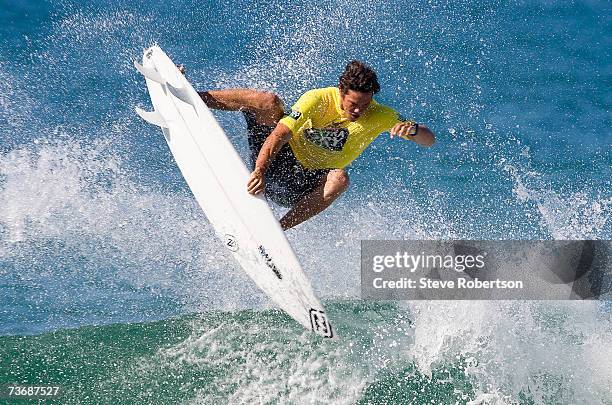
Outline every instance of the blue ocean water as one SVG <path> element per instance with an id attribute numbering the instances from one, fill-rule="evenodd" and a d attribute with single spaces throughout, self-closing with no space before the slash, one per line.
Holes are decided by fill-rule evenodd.
<path id="1" fill-rule="evenodd" d="M 359 299 L 359 242 L 363 239 L 612 239 L 611 210 L 612 7 L 605 1 L 418 2 L 294 1 L 32 1 L 0 0 L 0 354 L 0 382 L 61 383 L 67 388 L 67 402 L 320 403 L 612 403 L 612 322 L 609 304 L 593 302 L 441 302 L 367 303 Z M 199 89 L 250 87 L 277 92 L 289 105 L 310 88 L 334 85 L 346 61 L 360 57 L 376 69 L 383 88 L 377 99 L 430 126 L 438 140 L 430 150 L 382 134 L 350 168 L 351 189 L 327 211 L 287 234 L 343 338 L 337 342 L 321 342 L 275 310 L 220 246 L 178 171 L 159 131 L 135 116 L 133 106 L 150 107 L 143 78 L 131 66 L 152 43 L 157 43 L 176 61 L 186 65 L 188 78 Z M 245 123 L 239 114 L 227 112 L 216 115 L 246 159 Z"/>

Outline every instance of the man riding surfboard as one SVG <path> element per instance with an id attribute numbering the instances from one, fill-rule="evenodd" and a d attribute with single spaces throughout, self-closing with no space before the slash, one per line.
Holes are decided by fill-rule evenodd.
<path id="1" fill-rule="evenodd" d="M 389 131 L 391 136 L 411 140 L 422 146 L 429 147 L 435 142 L 435 136 L 425 125 L 403 119 L 394 109 L 376 102 L 373 97 L 380 89 L 376 74 L 370 67 L 359 61 L 350 61 L 340 77 L 339 86 L 311 90 L 303 94 L 286 115 L 280 98 L 276 94 L 248 89 L 211 90 L 199 93 L 204 102 L 212 109 L 243 111 L 247 123 L 249 144 L 253 170 L 247 184 L 248 191 L 253 194 L 264 192 L 269 199 L 290 209 L 280 221 L 282 228 L 286 230 L 303 222 L 330 206 L 349 187 L 349 178 L 345 168 L 364 151 L 367 146 L 381 133 Z"/>

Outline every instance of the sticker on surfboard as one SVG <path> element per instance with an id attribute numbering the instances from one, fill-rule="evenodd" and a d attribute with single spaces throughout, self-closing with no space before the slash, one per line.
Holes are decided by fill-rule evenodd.
<path id="1" fill-rule="evenodd" d="M 280 280 L 282 279 L 282 275 L 269 254 L 267 252 L 265 248 L 261 245 L 258 248 L 258 249 L 262 257 L 265 261 L 266 266 L 270 268 L 278 279 Z"/>
<path id="2" fill-rule="evenodd" d="M 227 248 L 231 251 L 233 252 L 237 252 L 239 248 L 238 243 L 234 235 L 227 234 L 226 233 L 224 243 Z"/>
<path id="3" fill-rule="evenodd" d="M 327 320 L 326 314 L 322 311 L 310 308 L 310 315 L 311 327 L 314 332 L 324 337 L 328 338 L 332 338 L 333 334 L 331 326 Z"/>

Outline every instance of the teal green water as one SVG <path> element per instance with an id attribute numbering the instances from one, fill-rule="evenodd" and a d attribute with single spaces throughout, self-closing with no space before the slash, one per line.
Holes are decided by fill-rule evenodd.
<path id="1" fill-rule="evenodd" d="M 474 335 L 473 353 L 465 349 L 436 360 L 428 372 L 421 370 L 415 355 L 429 342 L 420 342 L 409 312 L 393 304 L 346 301 L 327 304 L 328 311 L 337 324 L 338 340 L 322 339 L 304 330 L 282 312 L 276 310 L 221 312 L 192 315 L 150 323 L 104 325 L 61 330 L 34 336 L 0 336 L 0 383 L 59 384 L 64 388 L 62 397 L 48 403 L 132 404 L 141 403 L 250 403 L 466 404 L 478 399 L 517 404 L 594 403 L 611 399 L 602 393 L 580 392 L 574 384 L 583 377 L 558 374 L 558 370 L 542 365 L 538 372 L 514 387 L 504 387 L 503 381 L 520 372 L 513 359 L 496 358 L 504 349 L 496 337 L 480 333 Z M 559 344 L 558 339 L 565 339 L 563 329 L 568 326 L 567 314 L 553 311 L 542 318 L 540 327 L 549 329 L 551 341 L 515 342 L 518 357 L 535 356 L 542 345 L 557 345 L 558 353 L 566 355 L 587 342 L 587 336 L 574 335 L 575 341 Z M 510 314 L 519 307 L 503 305 L 494 310 Z M 506 333 L 520 332 L 521 324 Z M 483 372 L 493 373 L 484 379 Z"/>
<path id="2" fill-rule="evenodd" d="M 340 360 L 357 360 L 359 350 L 369 351 L 374 336 L 357 335 L 347 340 L 347 336 L 337 341 L 324 340 L 304 331 L 280 311 L 244 311 L 235 313 L 215 313 L 190 316 L 150 323 L 99 326 L 57 331 L 37 336 L 0 337 L 1 371 L 0 382 L 62 385 L 64 394 L 56 403 L 101 403 L 116 404 L 184 402 L 194 399 L 225 402 L 242 395 L 239 391 L 246 385 L 257 385 L 272 403 L 290 400 L 296 389 L 289 382 L 296 367 L 312 367 L 311 376 L 306 369 L 297 389 L 312 398 L 342 400 L 348 394 L 330 381 L 324 382 L 326 374 L 361 379 L 367 371 L 367 364 L 354 363 L 351 367 L 342 366 L 343 372 L 336 374 L 334 363 Z M 363 393 L 356 400 L 360 403 L 387 403 L 391 400 L 411 401 L 418 404 L 460 402 L 474 398 L 473 386 L 464 374 L 465 364 L 460 358 L 456 363 L 437 370 L 429 377 L 422 375 L 410 361 L 397 365 L 397 370 L 387 370 L 365 385 Z M 381 317 L 397 311 L 393 306 L 343 303 L 332 306 L 332 312 L 351 311 Z M 281 369 L 275 373 L 287 381 L 267 381 L 261 378 L 269 372 L 266 368 Z M 273 384 L 275 391 L 272 396 L 265 386 L 265 382 Z M 356 334 L 340 326 L 339 333 Z M 329 353 L 331 358 L 325 359 L 325 353 Z"/>

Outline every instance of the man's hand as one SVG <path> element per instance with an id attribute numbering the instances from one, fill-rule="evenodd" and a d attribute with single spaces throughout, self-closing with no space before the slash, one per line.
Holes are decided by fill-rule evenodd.
<path id="1" fill-rule="evenodd" d="M 264 184 L 265 186 L 264 175 L 265 171 L 271 161 L 272 162 L 276 155 L 283 145 L 287 143 L 291 137 L 291 131 L 287 126 L 279 122 L 270 135 L 266 139 L 259 152 L 255 165 L 255 169 L 252 173 L 247 183 L 247 191 L 252 194 L 258 194 L 264 191 Z"/>
<path id="2" fill-rule="evenodd" d="M 264 184 L 265 186 L 264 178 L 264 174 L 261 168 L 256 167 L 254 171 L 252 172 L 247 184 L 247 191 L 252 194 L 258 194 L 264 191 Z"/>
<path id="3" fill-rule="evenodd" d="M 421 146 L 428 147 L 432 146 L 435 142 L 435 136 L 431 130 L 427 126 L 411 121 L 404 122 L 401 122 L 395 125 L 390 131 L 391 138 L 397 136 L 403 139 L 411 140 Z"/>
<path id="4" fill-rule="evenodd" d="M 391 138 L 397 136 L 401 138 L 408 139 L 417 135 L 418 125 L 417 123 L 410 121 L 402 122 L 398 123 L 390 130 L 390 134 Z"/>

